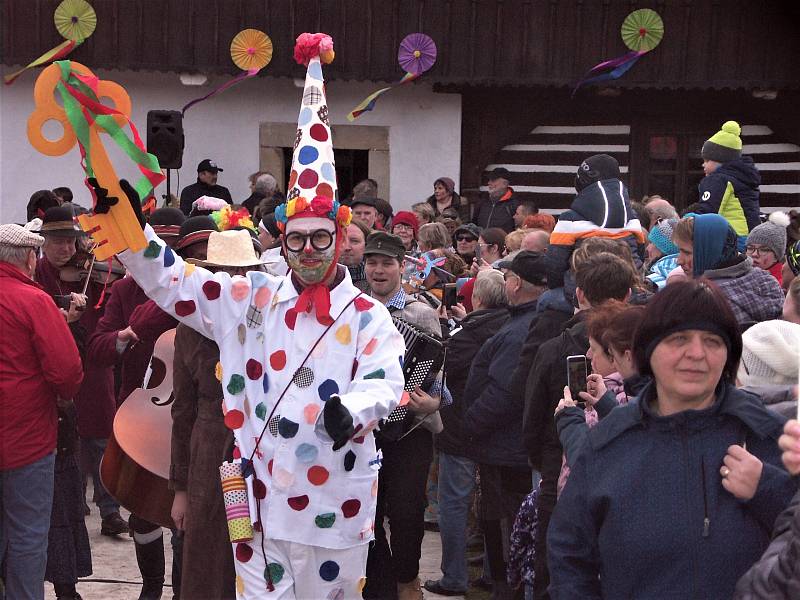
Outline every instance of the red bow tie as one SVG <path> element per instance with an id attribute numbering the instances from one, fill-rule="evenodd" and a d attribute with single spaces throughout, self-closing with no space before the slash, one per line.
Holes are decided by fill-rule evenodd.
<path id="1" fill-rule="evenodd" d="M 331 303 L 330 296 L 330 290 L 325 284 L 314 284 L 303 289 L 296 302 L 294 309 L 298 314 L 302 312 L 310 312 L 313 306 L 315 310 L 316 318 L 319 323 L 326 326 L 331 324 L 333 320 L 330 314 Z"/>

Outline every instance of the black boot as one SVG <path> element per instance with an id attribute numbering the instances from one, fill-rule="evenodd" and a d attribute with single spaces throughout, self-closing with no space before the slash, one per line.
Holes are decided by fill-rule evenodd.
<path id="1" fill-rule="evenodd" d="M 75 584 L 54 583 L 53 585 L 57 600 L 82 600 L 81 596 L 77 592 Z"/>
<path id="2" fill-rule="evenodd" d="M 163 585 L 165 580 L 165 558 L 163 542 L 163 537 L 159 536 L 157 539 L 145 544 L 135 543 L 137 562 L 142 578 L 143 584 L 139 600 L 160 600 L 162 596 Z"/>

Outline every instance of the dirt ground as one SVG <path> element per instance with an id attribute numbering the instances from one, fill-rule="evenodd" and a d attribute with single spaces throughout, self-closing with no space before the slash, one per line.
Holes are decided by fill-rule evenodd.
<path id="1" fill-rule="evenodd" d="M 93 575 L 78 582 L 77 588 L 84 600 L 136 600 L 140 591 L 141 579 L 136 562 L 133 539 L 127 535 L 110 537 L 100 535 L 100 519 L 97 507 L 91 504 L 91 514 L 87 517 L 86 522 L 92 549 Z M 423 583 L 427 579 L 437 579 L 442 576 L 440 571 L 441 547 L 439 533 L 426 531 L 423 543 L 420 570 L 420 578 Z M 164 529 L 164 538 L 166 561 L 166 583 L 171 585 L 170 568 L 172 557 L 169 531 Z M 467 600 L 478 600 L 489 597 L 487 593 L 477 590 L 470 590 L 466 596 Z M 54 600 L 55 596 L 51 585 L 46 583 L 46 600 Z M 445 598 L 425 591 L 425 598 L 431 600 Z M 164 600 L 171 598 L 171 588 L 165 588 Z M 129 514 L 122 509 L 121 514 L 126 520 Z M 91 498 L 91 483 L 86 497 Z M 187 599 L 182 600 L 211 600 L 209 599 Z"/>

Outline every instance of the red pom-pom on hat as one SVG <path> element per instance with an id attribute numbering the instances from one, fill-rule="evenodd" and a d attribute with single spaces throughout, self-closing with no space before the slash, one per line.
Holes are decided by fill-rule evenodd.
<path id="1" fill-rule="evenodd" d="M 332 38 L 328 34 L 322 33 L 303 33 L 298 36 L 294 50 L 294 57 L 297 63 L 307 66 L 313 58 L 318 57 L 323 63 L 328 64 L 333 60 L 334 55 Z"/>

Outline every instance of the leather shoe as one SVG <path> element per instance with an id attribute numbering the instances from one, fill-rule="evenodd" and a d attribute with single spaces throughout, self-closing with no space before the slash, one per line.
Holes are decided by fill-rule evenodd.
<path id="1" fill-rule="evenodd" d="M 450 590 L 442 586 L 440 580 L 426 580 L 423 587 L 428 591 L 439 595 L 446 596 L 460 596 L 464 595 L 467 591 L 460 591 Z"/>
<path id="2" fill-rule="evenodd" d="M 103 518 L 101 524 L 101 535 L 108 536 L 114 536 L 126 533 L 129 531 L 128 524 L 123 520 L 118 512 L 114 512 Z"/>

